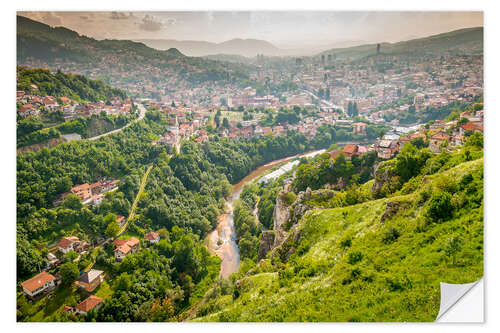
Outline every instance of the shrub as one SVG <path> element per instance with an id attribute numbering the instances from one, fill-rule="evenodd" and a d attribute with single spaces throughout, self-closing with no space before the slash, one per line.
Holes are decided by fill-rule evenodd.
<path id="1" fill-rule="evenodd" d="M 429 219 L 437 221 L 443 221 L 447 220 L 452 217 L 453 212 L 452 197 L 448 192 L 442 191 L 438 191 L 433 194 L 430 200 L 428 208 L 426 214 Z"/>
<path id="2" fill-rule="evenodd" d="M 288 205 L 294 204 L 292 203 L 296 200 L 296 196 L 295 193 L 291 192 L 289 192 L 285 194 L 284 193 L 283 198 L 284 202 Z"/>
<path id="3" fill-rule="evenodd" d="M 356 264 L 356 263 L 361 261 L 363 259 L 363 255 L 361 252 L 357 251 L 352 251 L 354 252 L 350 252 L 348 258 L 348 263 L 352 265 Z"/>
<path id="4" fill-rule="evenodd" d="M 452 259 L 452 264 L 455 265 L 456 261 L 456 254 L 461 250 L 462 246 L 462 241 L 459 237 L 455 236 L 448 239 L 444 249 L 445 250 L 445 254 L 447 257 Z"/>
<path id="5" fill-rule="evenodd" d="M 352 243 L 352 239 L 349 235 L 345 235 L 340 241 L 340 246 L 343 248 L 351 247 Z"/>
<path id="6" fill-rule="evenodd" d="M 395 241 L 399 238 L 400 234 L 398 229 L 394 227 L 391 227 L 387 229 L 383 236 L 382 241 L 383 243 L 388 244 L 389 244 Z"/>

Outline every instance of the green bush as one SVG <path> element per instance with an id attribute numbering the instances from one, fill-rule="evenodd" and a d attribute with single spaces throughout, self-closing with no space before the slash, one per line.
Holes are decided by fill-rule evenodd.
<path id="1" fill-rule="evenodd" d="M 392 243 L 397 240 L 400 236 L 399 230 L 397 228 L 393 227 L 389 227 L 383 235 L 382 242 L 386 244 L 388 244 Z"/>
<path id="2" fill-rule="evenodd" d="M 362 253 L 358 251 L 352 251 L 354 252 L 350 252 L 348 256 L 348 263 L 352 265 L 353 265 L 359 262 L 363 259 L 363 253 Z"/>
<path id="3" fill-rule="evenodd" d="M 435 221 L 445 221 L 451 218 L 453 213 L 452 197 L 449 192 L 441 191 L 436 191 L 432 196 L 429 202 L 429 205 L 426 213 L 428 218 Z"/>

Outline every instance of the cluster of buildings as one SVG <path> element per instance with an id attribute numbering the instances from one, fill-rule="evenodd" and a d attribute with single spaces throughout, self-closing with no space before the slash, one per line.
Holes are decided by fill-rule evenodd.
<path id="1" fill-rule="evenodd" d="M 63 193 L 56 199 L 52 202 L 54 206 L 58 206 L 66 199 L 67 195 L 71 193 L 76 195 L 82 202 L 84 204 L 89 204 L 97 206 L 101 203 L 104 198 L 105 193 L 113 191 L 117 189 L 118 187 L 119 180 L 115 179 L 107 179 L 105 178 L 103 179 L 91 184 L 86 183 L 72 187 L 69 192 Z"/>
<path id="2" fill-rule="evenodd" d="M 380 59 L 375 58 L 357 63 L 337 63 L 333 66 L 325 66 L 321 64 L 311 64 L 301 67 L 295 79 L 300 86 L 310 91 L 324 91 L 325 99 L 346 109 L 349 103 L 356 103 L 359 113 L 371 120 L 384 121 L 384 115 L 388 114 L 408 111 L 413 104 L 416 112 L 426 108 L 446 105 L 455 101 L 471 101 L 473 97 L 483 93 L 483 56 L 444 56 L 431 58 L 415 58 L 410 61 L 399 57 L 384 57 Z M 399 103 L 402 97 L 413 96 L 409 102 Z M 397 120 L 393 120 L 393 124 L 397 124 Z M 384 70 L 379 69 L 384 66 Z"/>
<path id="3" fill-rule="evenodd" d="M 34 117 L 40 117 L 42 108 L 50 112 L 55 111 L 61 111 L 65 121 L 73 120 L 79 117 L 87 117 L 104 112 L 108 115 L 112 115 L 127 114 L 131 112 L 133 108 L 133 100 L 129 98 L 122 101 L 119 97 L 112 97 L 107 105 L 103 100 L 96 103 L 80 104 L 67 97 L 59 97 L 34 95 L 24 91 L 16 91 L 16 99 L 19 104 L 17 113 L 21 118 Z M 36 85 L 32 85 L 35 91 L 38 89 Z"/>
<path id="4" fill-rule="evenodd" d="M 91 268 L 83 271 L 74 283 L 74 285 L 83 291 L 89 296 L 74 307 L 66 305 L 62 308 L 63 312 L 87 315 L 89 311 L 96 310 L 101 306 L 104 299 L 91 294 L 105 281 L 106 275 L 104 271 Z M 37 299 L 55 289 L 61 282 L 61 278 L 58 274 L 52 275 L 46 271 L 42 271 L 31 278 L 21 283 L 23 293 L 30 299 Z M 140 240 L 132 236 L 131 238 L 123 240 L 115 240 L 113 243 L 115 247 L 114 253 L 116 261 L 120 261 L 127 255 L 139 251 L 140 247 Z M 58 243 L 57 248 L 61 254 L 64 254 L 73 251 L 80 253 L 89 249 L 89 243 L 81 241 L 75 236 L 62 237 Z M 149 232 L 143 237 L 151 244 L 158 243 L 160 239 L 159 232 Z M 56 258 L 51 252 L 47 257 Z M 50 264 L 47 269 L 54 268 Z"/>
<path id="5" fill-rule="evenodd" d="M 484 129 L 483 119 L 484 113 L 482 109 L 473 114 L 469 112 L 462 112 L 460 115 L 460 120 L 449 121 L 439 120 L 431 124 L 428 129 L 421 127 L 417 132 L 407 135 L 400 136 L 395 133 L 388 133 L 374 144 L 379 158 L 386 159 L 392 158 L 398 151 L 399 153 L 405 144 L 415 139 L 421 138 L 429 143 L 429 150 L 434 153 L 439 153 L 445 150 L 460 146 L 464 143 L 468 134 L 479 133 L 483 133 Z"/>

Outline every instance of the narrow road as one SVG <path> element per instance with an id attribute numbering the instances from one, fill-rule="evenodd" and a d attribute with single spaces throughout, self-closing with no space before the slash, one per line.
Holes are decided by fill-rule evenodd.
<path id="1" fill-rule="evenodd" d="M 87 139 L 92 141 L 112 134 L 117 133 L 128 127 L 134 123 L 139 121 L 143 119 L 145 115 L 146 111 L 145 107 L 140 103 L 139 103 L 137 104 L 136 104 L 139 110 L 140 114 L 138 118 L 132 121 L 126 125 L 118 129 L 113 130 L 97 136 L 92 137 Z"/>
<path id="2" fill-rule="evenodd" d="M 118 237 L 125 232 L 128 226 L 130 220 L 135 216 L 135 212 L 140 196 L 143 192 L 150 172 L 153 166 L 154 165 L 150 165 L 143 176 L 141 180 L 141 183 L 137 194 L 132 206 L 127 220 L 125 224 L 119 232 L 115 238 Z M 87 272 L 92 268 L 95 263 L 95 259 L 94 257 L 92 261 L 83 271 Z M 102 244 L 94 248 L 92 252 L 97 254 L 97 250 L 103 246 L 107 241 Z"/>
<path id="3" fill-rule="evenodd" d="M 143 192 L 150 172 L 153 166 L 154 165 L 150 165 L 143 176 L 141 182 L 138 192 L 131 208 L 131 210 L 126 222 L 118 234 L 117 237 L 124 233 L 126 230 L 128 226 L 130 221 L 135 215 L 135 211 L 139 200 L 141 195 Z"/>

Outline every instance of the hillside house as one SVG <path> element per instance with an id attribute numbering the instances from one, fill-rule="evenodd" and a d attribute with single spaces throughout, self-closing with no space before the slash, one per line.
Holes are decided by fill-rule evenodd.
<path id="1" fill-rule="evenodd" d="M 399 143 L 395 140 L 381 140 L 376 143 L 375 149 L 379 158 L 386 159 L 392 158 L 399 148 Z"/>
<path id="2" fill-rule="evenodd" d="M 450 142 L 451 137 L 448 135 L 442 132 L 438 132 L 430 137 L 429 146 L 429 150 L 434 153 L 440 153 L 442 149 L 441 150 L 442 145 L 446 142 Z"/>
<path id="3" fill-rule="evenodd" d="M 91 270 L 82 274 L 75 283 L 76 286 L 83 289 L 88 292 L 91 292 L 97 288 L 104 280 L 104 272 L 100 270 L 92 269 Z"/>
<path id="4" fill-rule="evenodd" d="M 25 281 L 21 284 L 24 292 L 28 297 L 32 298 L 44 293 L 48 292 L 52 290 L 56 287 L 56 283 L 57 279 L 52 275 L 46 272 L 42 272 Z"/>
<path id="5" fill-rule="evenodd" d="M 94 309 L 96 310 L 100 307 L 103 300 L 103 299 L 93 295 L 92 295 L 77 305 L 75 309 L 75 312 L 83 315 L 87 315 L 88 312 Z"/>
<path id="6" fill-rule="evenodd" d="M 84 184 L 75 186 L 76 187 L 71 188 L 70 192 L 76 195 L 81 201 L 85 201 L 91 198 L 92 195 L 90 185 L 87 183 Z"/>
<path id="7" fill-rule="evenodd" d="M 78 237 L 74 236 L 71 236 L 67 237 L 62 237 L 58 243 L 58 247 L 59 251 L 65 254 L 66 253 L 70 251 L 76 251 L 76 248 L 80 245 L 80 241 Z"/>
<path id="8" fill-rule="evenodd" d="M 30 104 L 23 104 L 18 110 L 19 117 L 20 116 L 24 118 L 29 117 L 38 117 L 40 114 L 40 112 L 34 105 Z"/>
<path id="9" fill-rule="evenodd" d="M 357 122 L 353 124 L 353 133 L 358 134 L 366 134 L 367 123 Z"/>
<path id="10" fill-rule="evenodd" d="M 145 239 L 149 240 L 150 243 L 155 243 L 159 242 L 160 238 L 159 233 L 155 232 L 150 232 L 145 235 Z"/>
<path id="11" fill-rule="evenodd" d="M 115 253 L 115 260 L 120 261 L 128 254 L 137 252 L 139 250 L 139 246 L 140 242 L 137 238 L 133 237 L 130 238 L 126 240 L 116 240 L 112 243 L 116 246 Z"/>

